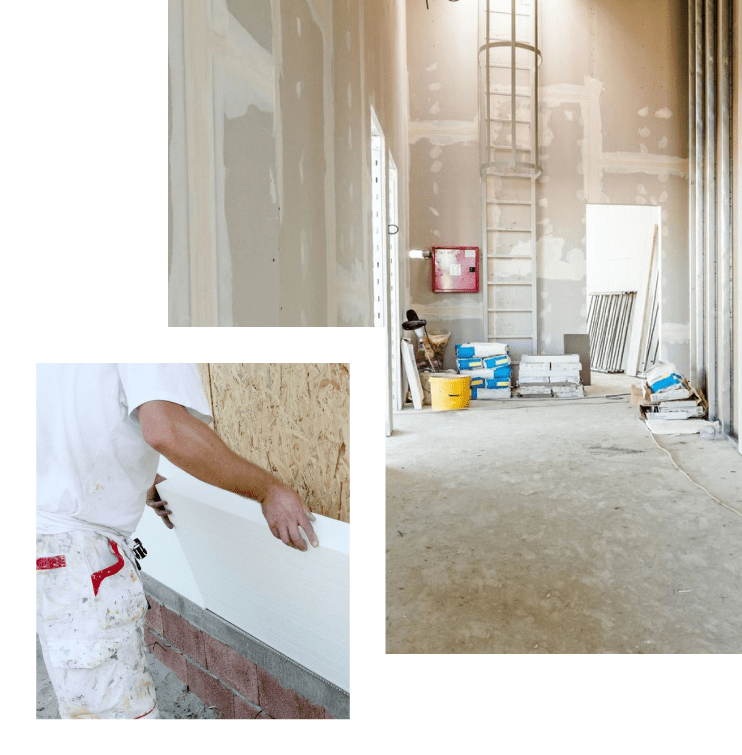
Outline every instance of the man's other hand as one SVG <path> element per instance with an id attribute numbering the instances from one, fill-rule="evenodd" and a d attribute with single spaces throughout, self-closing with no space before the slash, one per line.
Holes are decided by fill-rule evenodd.
<path id="1" fill-rule="evenodd" d="M 269 488 L 261 505 L 263 514 L 273 535 L 287 545 L 303 551 L 308 548 L 299 530 L 299 526 L 303 529 L 313 546 L 317 547 L 319 543 L 310 521 L 316 519 L 297 493 L 286 485 L 278 484 Z"/>
<path id="2" fill-rule="evenodd" d="M 154 485 L 148 491 L 146 501 L 147 505 L 151 507 L 162 520 L 166 527 L 170 529 L 175 528 L 169 519 L 169 515 L 173 513 L 166 508 L 167 502 L 162 501 L 157 491 L 155 486 L 166 479 L 157 473 Z"/>

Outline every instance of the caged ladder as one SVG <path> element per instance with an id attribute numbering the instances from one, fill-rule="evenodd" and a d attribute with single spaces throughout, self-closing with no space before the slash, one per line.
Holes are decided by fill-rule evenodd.
<path id="1" fill-rule="evenodd" d="M 480 37 L 479 58 L 480 124 L 483 242 L 486 283 L 484 287 L 485 331 L 487 340 L 510 344 L 513 361 L 519 361 L 521 354 L 537 354 L 536 199 L 536 180 L 541 175 L 538 129 L 538 71 L 541 55 L 538 46 L 538 0 L 480 0 Z"/>

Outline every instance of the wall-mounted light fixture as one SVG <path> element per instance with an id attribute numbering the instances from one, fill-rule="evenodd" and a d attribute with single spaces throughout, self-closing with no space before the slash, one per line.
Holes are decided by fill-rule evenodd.
<path id="1" fill-rule="evenodd" d="M 424 250 L 420 249 L 411 249 L 408 253 L 409 259 L 429 259 L 433 256 L 431 250 L 427 249 Z"/>

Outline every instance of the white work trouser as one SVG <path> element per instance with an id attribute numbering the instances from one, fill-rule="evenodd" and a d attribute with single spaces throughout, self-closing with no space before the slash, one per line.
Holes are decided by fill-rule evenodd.
<path id="1" fill-rule="evenodd" d="M 154 685 L 148 670 L 144 651 L 143 628 L 147 603 L 130 545 L 125 539 L 85 530 L 76 530 L 54 535 L 37 535 L 37 629 L 45 663 L 58 700 L 61 718 L 158 718 Z"/>

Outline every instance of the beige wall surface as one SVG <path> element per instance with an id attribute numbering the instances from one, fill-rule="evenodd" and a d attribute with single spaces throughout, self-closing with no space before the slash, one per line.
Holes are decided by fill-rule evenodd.
<path id="1" fill-rule="evenodd" d="M 585 274 L 586 270 L 585 213 L 586 202 L 661 206 L 663 273 L 663 355 L 688 370 L 689 332 L 687 246 L 687 13 L 685 3 L 675 0 L 647 3 L 640 0 L 549 0 L 541 3 L 540 134 L 544 175 L 537 181 L 537 239 L 539 351 L 559 354 L 564 333 L 586 332 Z M 476 76 L 477 46 L 476 3 L 418 3 L 408 3 L 408 49 L 411 101 L 411 196 L 410 245 L 415 248 L 443 245 L 481 244 L 478 150 Z M 433 295 L 430 291 L 430 270 L 428 262 L 410 261 L 410 297 L 421 316 L 452 331 L 454 341 L 481 335 L 481 301 L 473 296 Z"/>
<path id="2" fill-rule="evenodd" d="M 349 472 L 349 367 L 343 364 L 219 364 L 199 364 L 207 396 L 211 402 L 215 431 L 228 447 L 246 459 L 263 467 L 299 493 L 314 512 L 348 523 L 350 519 Z"/>

